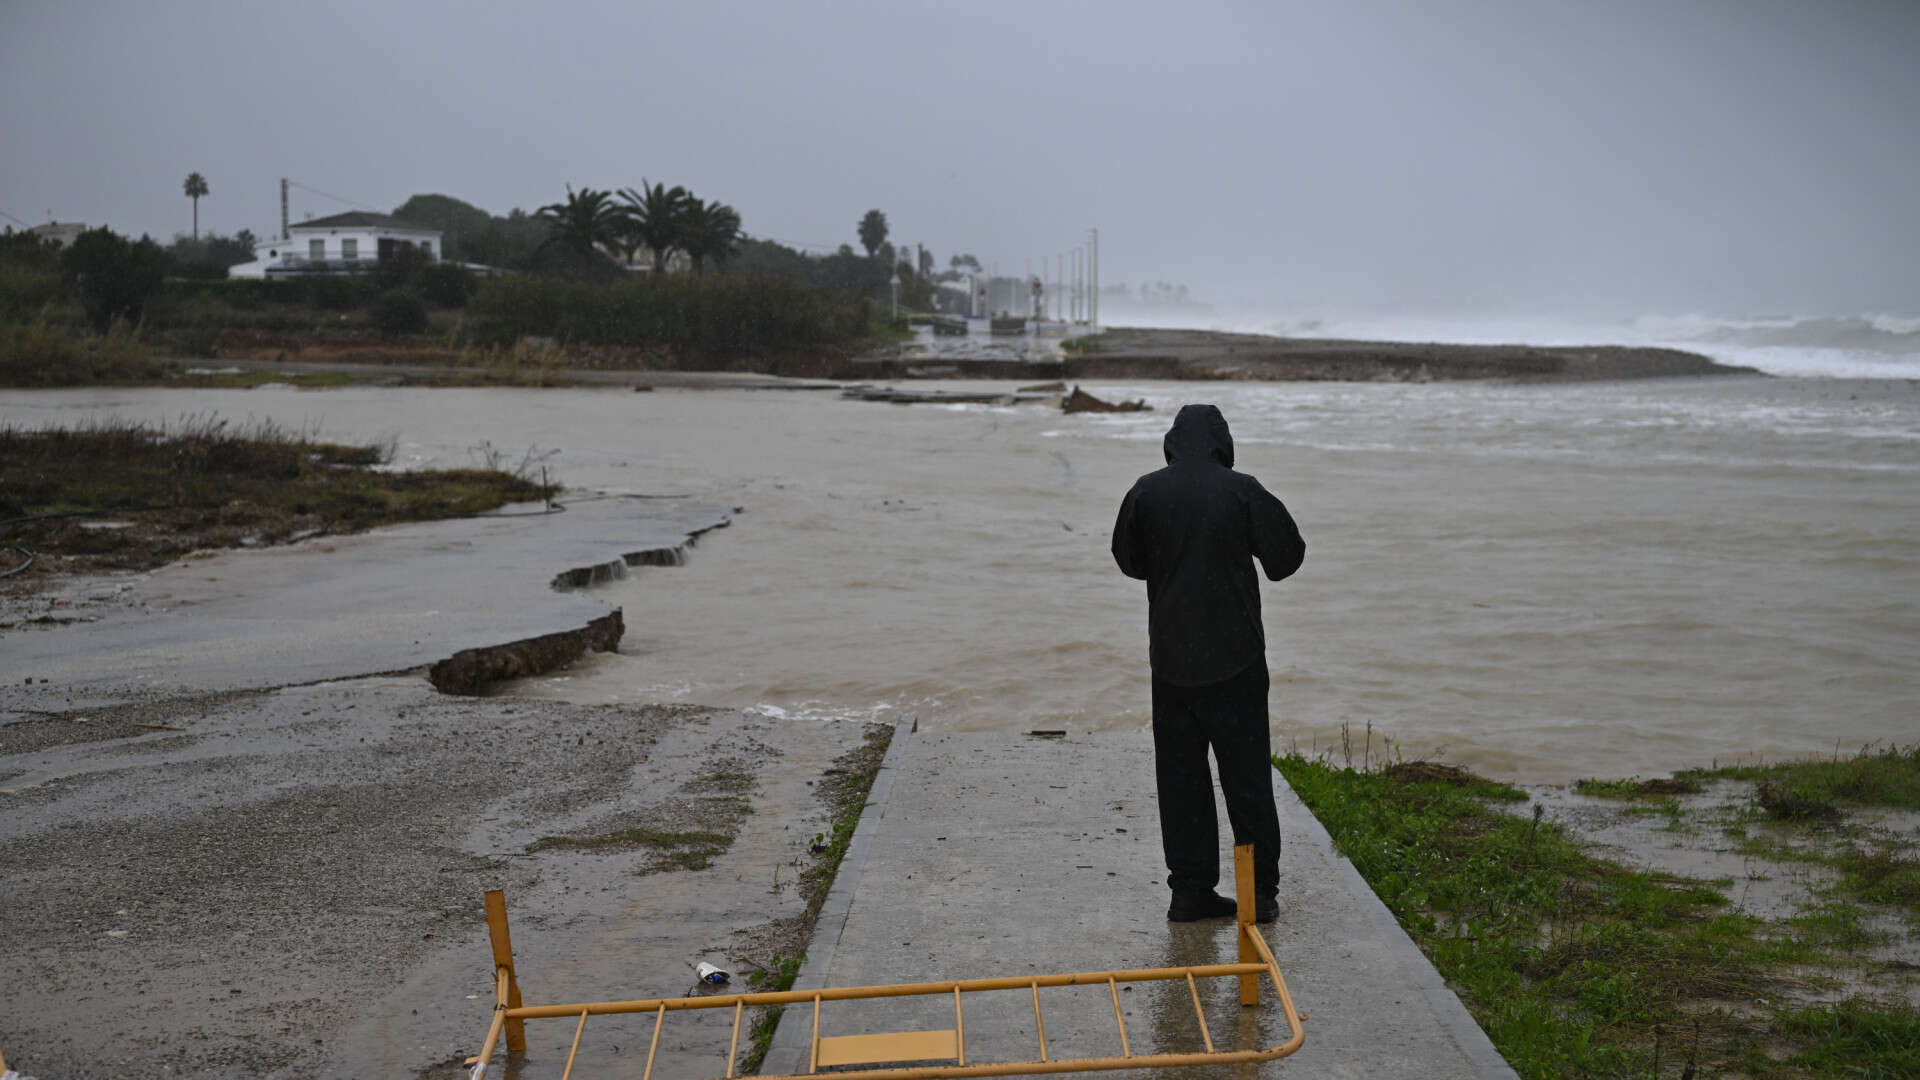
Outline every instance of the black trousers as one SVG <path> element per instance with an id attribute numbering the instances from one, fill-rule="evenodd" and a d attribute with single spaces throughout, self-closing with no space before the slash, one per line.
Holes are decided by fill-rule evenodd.
<path id="1" fill-rule="evenodd" d="M 1155 678 L 1152 684 L 1153 723 L 1160 822 L 1170 887 L 1177 897 L 1213 891 L 1220 878 L 1218 829 L 1207 753 L 1213 750 L 1235 844 L 1254 844 L 1255 899 L 1276 896 L 1281 839 L 1273 790 L 1267 703 L 1270 677 L 1262 662 L 1223 682 L 1197 687 L 1178 686 Z"/>

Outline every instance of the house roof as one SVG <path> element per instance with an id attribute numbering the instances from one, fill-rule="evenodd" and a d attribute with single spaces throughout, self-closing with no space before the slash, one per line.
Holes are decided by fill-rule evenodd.
<path id="1" fill-rule="evenodd" d="M 438 233 L 442 231 L 434 227 L 382 214 L 360 211 L 350 211 L 321 218 L 317 218 L 291 225 L 289 231 L 304 229 L 325 228 L 329 229 L 379 227 Z"/>

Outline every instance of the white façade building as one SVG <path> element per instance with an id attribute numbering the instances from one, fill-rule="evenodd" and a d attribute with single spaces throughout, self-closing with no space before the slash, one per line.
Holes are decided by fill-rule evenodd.
<path id="1" fill-rule="evenodd" d="M 289 226 L 286 237 L 257 242 L 254 261 L 229 268 L 229 277 L 243 278 L 278 277 L 298 275 L 370 272 L 383 262 L 401 257 L 402 249 L 411 249 L 422 261 L 437 261 L 442 255 L 442 230 L 381 214 L 359 211 L 350 211 Z"/>

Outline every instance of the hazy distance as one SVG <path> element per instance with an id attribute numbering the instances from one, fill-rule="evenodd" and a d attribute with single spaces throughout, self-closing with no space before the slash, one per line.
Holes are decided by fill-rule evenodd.
<path id="1" fill-rule="evenodd" d="M 14 227 L 55 217 L 165 238 L 190 228 L 182 178 L 199 170 L 212 186 L 199 208 L 202 231 L 276 230 L 279 177 L 387 212 L 415 193 L 447 193 L 497 213 L 558 200 L 568 183 L 611 188 L 664 179 L 738 207 L 748 233 L 820 249 L 855 242 L 854 223 L 871 206 L 888 213 L 894 242 L 972 254 L 1015 273 L 1101 229 L 1104 283 L 1180 282 L 1211 303 L 1296 318 L 1349 313 L 1624 317 L 1650 313 L 1777 314 L 1920 313 L 1920 3 L 1831 2 L 1242 4 L 554 3 L 538 7 L 441 3 L 64 3 L 5 0 L 0 11 L 0 211 Z M 350 208 L 296 189 L 294 219 Z"/>

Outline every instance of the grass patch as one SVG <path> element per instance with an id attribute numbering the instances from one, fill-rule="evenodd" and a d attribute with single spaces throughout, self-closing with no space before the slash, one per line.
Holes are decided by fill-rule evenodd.
<path id="1" fill-rule="evenodd" d="M 802 941 L 809 938 L 846 854 L 893 735 L 893 729 L 883 725 L 869 725 L 863 744 L 834 761 L 815 791 L 832 814 L 830 829 L 813 837 L 807 848 L 813 860 L 800 874 L 801 889 L 808 902 L 795 930 Z M 760 1008 L 751 1029 L 752 1043 L 739 1071 L 744 1075 L 758 1072 L 771 1043 L 783 1009 L 777 1007 Z M 749 978 L 755 989 L 789 990 L 805 957 L 775 957 L 771 966 Z"/>
<path id="2" fill-rule="evenodd" d="M 150 569 L 199 548 L 275 543 L 294 536 L 359 530 L 386 524 L 470 515 L 515 502 L 546 498 L 558 489 L 497 469 L 390 472 L 374 468 L 388 459 L 389 447 L 339 444 L 264 423 L 243 426 L 207 416 L 186 419 L 170 427 L 109 420 L 66 429 L 0 427 L 0 520 L 0 539 L 75 562 L 69 569 Z"/>
<path id="3" fill-rule="evenodd" d="M 703 829 L 675 831 L 633 827 L 590 836 L 546 836 L 528 845 L 528 852 L 556 849 L 599 851 L 645 849 L 652 851 L 654 856 L 639 869 L 642 874 L 676 870 L 702 870 L 711 865 L 712 859 L 726 852 L 734 841 L 735 833 Z"/>
<path id="4" fill-rule="evenodd" d="M 104 333 L 94 333 L 86 329 L 53 325 L 44 311 L 31 322 L 0 324 L 0 386 L 30 388 L 106 384 L 110 385 L 148 383 L 161 380 L 169 368 L 153 359 L 152 351 L 143 341 L 139 328 L 116 319 Z"/>
<path id="5" fill-rule="evenodd" d="M 750 1040 L 749 1049 L 739 1071 L 743 1075 L 751 1075 L 758 1072 L 769 1050 L 784 1009 L 779 1005 L 759 1008 L 749 1031 Z M 805 953 L 793 956 L 775 956 L 768 967 L 753 971 L 748 977 L 749 988 L 754 991 L 781 992 L 791 989 L 806 958 Z"/>
<path id="6" fill-rule="evenodd" d="M 1780 811 L 1768 810 L 1777 817 L 1796 818 L 1825 814 L 1818 807 L 1850 806 L 1920 809 L 1920 743 L 1912 746 L 1865 747 L 1852 756 L 1728 766 L 1677 773 L 1676 778 L 1749 780 L 1761 785 L 1773 785 L 1774 803 Z"/>
<path id="7" fill-rule="evenodd" d="M 731 843 L 732 837 L 729 833 L 705 830 L 671 831 L 637 827 L 584 837 L 552 836 L 544 837 L 527 846 L 529 851 L 553 849 L 584 849 L 588 850 L 646 848 L 660 849 L 723 846 Z"/>
<path id="8" fill-rule="evenodd" d="M 1868 945 L 1872 937 L 1859 910 L 1829 904 L 1782 928 L 1733 909 L 1724 893 L 1707 882 L 1640 870 L 1597 857 L 1561 826 L 1544 820 L 1540 805 L 1529 818 L 1494 809 L 1514 791 L 1462 773 L 1405 768 L 1358 771 L 1291 754 L 1274 763 L 1461 998 L 1521 1077 L 1653 1076 L 1659 1059 L 1678 1067 L 1675 1032 L 1696 1032 L 1684 1050 L 1701 1076 L 1739 1069 L 1756 1076 L 1907 1076 L 1916 1014 L 1909 1006 L 1856 1003 L 1841 1010 L 1794 1010 L 1771 1004 L 1796 980 L 1795 967 Z M 1896 890 L 1912 867 L 1894 860 L 1880 877 Z"/>
<path id="9" fill-rule="evenodd" d="M 1854 997 L 1832 1006 L 1782 1011 L 1775 1020 L 1779 1034 L 1796 1046 L 1784 1062 L 1762 1059 L 1743 1063 L 1757 1075 L 1783 1075 L 1792 1070 L 1804 1070 L 1800 1075 L 1861 1078 L 1865 1080 L 1891 1080 L 1920 1076 L 1920 1015 L 1912 1011 L 1891 1011 Z"/>

